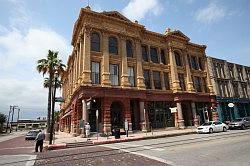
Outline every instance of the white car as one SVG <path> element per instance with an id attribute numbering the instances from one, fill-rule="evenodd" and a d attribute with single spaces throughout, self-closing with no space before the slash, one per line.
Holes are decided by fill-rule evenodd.
<path id="1" fill-rule="evenodd" d="M 219 132 L 221 131 L 226 132 L 228 128 L 229 127 L 225 124 L 221 122 L 217 122 L 212 121 L 208 122 L 207 122 L 203 124 L 197 128 L 197 133 L 208 133 Z"/>

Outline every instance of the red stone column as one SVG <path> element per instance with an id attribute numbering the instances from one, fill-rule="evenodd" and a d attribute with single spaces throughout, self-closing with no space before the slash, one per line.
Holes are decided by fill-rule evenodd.
<path id="1" fill-rule="evenodd" d="M 104 98 L 103 103 L 103 109 L 102 107 L 103 113 L 103 129 L 104 133 L 109 134 L 111 133 L 111 117 L 110 110 L 111 102 L 108 98 Z"/>
<path id="2" fill-rule="evenodd" d="M 132 126 L 131 115 L 130 104 L 130 100 L 128 99 L 125 99 L 121 100 L 124 106 L 124 111 L 123 109 L 124 113 L 124 123 L 125 121 L 126 120 L 127 120 L 129 124 L 129 130 L 132 131 Z"/>

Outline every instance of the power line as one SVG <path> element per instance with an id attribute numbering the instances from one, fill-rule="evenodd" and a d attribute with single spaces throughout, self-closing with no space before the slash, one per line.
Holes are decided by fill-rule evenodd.
<path id="1" fill-rule="evenodd" d="M 211 140 L 221 139 L 230 138 L 234 135 L 239 134 L 236 136 L 241 136 L 248 135 L 249 133 L 249 131 L 245 131 L 240 133 L 232 133 L 224 135 L 218 135 L 205 137 L 204 139 L 202 138 L 196 138 L 184 139 L 176 141 L 157 143 L 151 144 L 139 145 L 135 147 L 133 146 L 122 148 L 116 149 L 102 150 L 90 152 L 77 153 L 62 155 L 55 156 L 51 157 L 47 157 L 38 159 L 35 159 L 35 161 L 57 158 L 64 157 L 68 157 L 72 156 L 89 154 L 96 153 L 110 152 L 120 150 L 132 149 L 137 148 L 143 147 L 145 146 L 160 145 L 168 143 L 176 143 L 184 141 L 193 141 L 191 142 L 187 142 L 171 145 L 161 146 L 162 149 L 164 147 L 170 147 L 175 146 L 188 144 L 193 143 L 197 143 L 204 142 L 208 141 L 207 138 L 211 138 L 208 140 L 212 141 Z M 76 159 L 76 158 L 71 159 L 67 160 L 65 159 L 62 161 L 52 161 L 48 164 L 54 163 L 58 163 L 67 161 L 71 161 L 89 158 L 106 156 L 111 155 L 116 155 L 117 153 L 112 154 L 112 153 L 110 154 L 101 155 L 91 156 L 81 157 Z M 160 147 L 150 147 L 150 148 L 131 151 L 127 152 L 123 151 L 123 153 L 138 152 L 152 149 L 159 148 L 160 148 Z M 1 164 L 6 165 L 23 162 L 34 161 L 34 160 L 30 159 L 32 160 L 27 159 L 29 160 L 22 160 L 14 162 L 4 163 Z M 92 146 L 97 146 L 95 145 L 94 145 Z M 118 154 L 123 154 L 121 153 L 120 153 Z M 200 140 L 201 139 L 203 140 Z"/>

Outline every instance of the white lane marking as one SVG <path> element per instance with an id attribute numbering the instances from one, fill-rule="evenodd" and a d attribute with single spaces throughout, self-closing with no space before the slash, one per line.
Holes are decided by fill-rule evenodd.
<path id="1" fill-rule="evenodd" d="M 30 146 L 28 147 L 22 147 L 8 148 L 4 148 L 0 149 L 1 150 L 7 150 L 20 149 L 27 149 L 34 148 L 34 146 Z"/>
<path id="2" fill-rule="evenodd" d="M 133 152 L 130 151 L 125 149 L 121 149 L 117 147 L 107 145 L 103 144 L 105 145 L 98 145 L 101 146 L 107 147 L 109 148 L 116 149 L 129 153 L 142 156 L 148 158 L 158 161 L 160 161 L 160 162 L 174 166 L 174 163 L 170 161 L 168 161 L 164 159 L 157 157 L 144 154 L 143 153 Z M 141 145 L 131 145 L 135 147 L 139 146 Z M 128 144 L 120 143 L 119 144 L 127 145 Z"/>
<path id="3" fill-rule="evenodd" d="M 36 156 L 38 155 L 33 155 L 31 156 L 30 156 L 29 160 L 32 160 L 27 162 L 26 162 L 25 166 L 33 166 L 35 162 Z"/>

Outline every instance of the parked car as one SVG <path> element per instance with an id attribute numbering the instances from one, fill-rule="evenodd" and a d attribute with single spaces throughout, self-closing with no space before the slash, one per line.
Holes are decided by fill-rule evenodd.
<path id="1" fill-rule="evenodd" d="M 210 133 L 223 131 L 226 132 L 228 128 L 228 126 L 224 123 L 220 122 L 210 121 L 211 122 L 207 122 L 203 124 L 197 128 L 197 133 Z"/>
<path id="2" fill-rule="evenodd" d="M 238 129 L 243 129 L 243 130 L 247 128 L 248 127 L 250 127 L 250 117 L 245 117 L 241 118 L 237 118 L 231 122 L 229 124 L 229 128 L 231 129 L 240 128 Z"/>
<path id="3" fill-rule="evenodd" d="M 25 139 L 26 140 L 35 140 L 35 139 L 39 132 L 39 130 L 31 130 L 26 134 Z"/>

